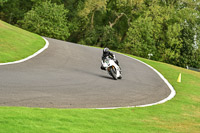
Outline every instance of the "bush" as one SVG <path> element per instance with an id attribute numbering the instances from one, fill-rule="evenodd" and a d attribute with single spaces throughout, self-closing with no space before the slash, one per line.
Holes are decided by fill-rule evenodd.
<path id="1" fill-rule="evenodd" d="M 55 3 L 51 3 L 50 1 L 46 1 L 36 5 L 34 8 L 25 14 L 24 19 L 19 21 L 18 22 L 19 25 L 21 25 L 21 27 L 29 31 L 45 36 L 53 38 L 65 40 L 70 36 L 69 29 L 69 24 L 67 21 L 67 17 L 66 17 L 68 12 L 64 7 L 64 5 L 58 5 Z"/>
<path id="2" fill-rule="evenodd" d="M 93 29 L 88 31 L 85 36 L 85 39 L 81 41 L 82 44 L 91 45 L 93 45 L 103 47 L 108 47 L 112 49 L 117 49 L 119 45 L 119 40 L 118 40 L 114 29 L 108 26 L 104 26 L 106 27 L 97 27 Z"/>

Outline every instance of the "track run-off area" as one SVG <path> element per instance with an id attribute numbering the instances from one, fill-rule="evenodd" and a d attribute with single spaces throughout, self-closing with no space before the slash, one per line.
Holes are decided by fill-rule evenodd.
<path id="1" fill-rule="evenodd" d="M 24 62 L 14 64 L 0 65 L 0 106 L 19 106 L 30 107 L 53 108 L 110 108 L 121 107 L 146 106 L 167 101 L 174 97 L 175 92 L 171 86 L 159 73 L 140 61 L 128 57 L 120 54 L 115 53 L 122 69 L 122 80 L 113 80 L 111 76 L 109 76 L 107 72 L 100 69 L 102 52 L 102 49 L 80 45 L 54 39 L 46 38 L 50 45 L 42 52 L 36 56 Z"/>

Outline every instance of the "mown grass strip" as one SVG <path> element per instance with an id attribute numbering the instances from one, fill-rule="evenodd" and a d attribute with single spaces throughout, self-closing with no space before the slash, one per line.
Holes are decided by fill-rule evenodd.
<path id="1" fill-rule="evenodd" d="M 33 54 L 43 47 L 44 47 L 45 43 L 45 41 L 40 36 L 29 32 L 16 27 L 6 23 L 0 20 L 0 63 L 10 62 L 20 60 L 25 58 Z"/>

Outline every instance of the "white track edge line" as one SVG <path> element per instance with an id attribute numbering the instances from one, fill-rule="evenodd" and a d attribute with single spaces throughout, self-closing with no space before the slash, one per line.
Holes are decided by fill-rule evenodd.
<path id="1" fill-rule="evenodd" d="M 151 66 L 139 60 L 123 54 L 119 53 L 117 54 L 120 54 L 129 58 L 136 60 L 141 63 L 147 66 L 156 72 L 167 85 L 171 91 L 170 95 L 166 98 L 162 100 L 155 103 L 142 105 L 133 106 L 121 107 L 116 107 L 100 108 L 94 108 L 97 109 L 112 109 L 123 108 L 138 107 L 144 107 L 151 106 L 159 104 L 164 103 L 167 101 L 172 99 L 176 94 L 176 93 L 173 87 L 172 86 L 164 76 L 154 68 Z M 48 48 L 49 44 L 48 40 L 47 40 L 43 37 L 42 37 L 45 41 L 46 42 L 45 46 L 32 55 L 27 57 L 27 58 L 22 59 L 17 61 L 4 63 L 0 63 L 0 65 L 6 65 L 19 63 L 24 62 L 36 56 L 41 53 L 46 49 Z"/>
<path id="2" fill-rule="evenodd" d="M 165 98 L 162 100 L 154 103 L 142 105 L 133 106 L 121 107 L 115 107 L 101 108 L 95 108 L 98 109 L 111 109 L 124 108 L 139 107 L 146 107 L 155 105 L 164 103 L 172 99 L 176 94 L 176 93 L 173 87 L 172 86 L 164 76 L 154 68 L 151 66 L 139 60 L 129 56 L 119 53 L 117 54 L 119 54 L 135 60 L 147 66 L 157 73 L 160 77 L 167 85 L 171 91 L 170 95 L 166 98 Z"/>
<path id="3" fill-rule="evenodd" d="M 0 65 L 8 65 L 12 64 L 21 63 L 26 61 L 36 56 L 41 53 L 46 49 L 48 48 L 49 44 L 49 42 L 43 37 L 42 37 L 45 41 L 46 42 L 45 46 L 32 55 L 29 56 L 23 59 L 17 61 L 4 63 L 0 63 Z"/>
<path id="4" fill-rule="evenodd" d="M 150 68 L 159 75 L 162 80 L 164 81 L 171 91 L 170 95 L 162 100 L 154 103 L 141 105 L 132 106 L 118 107 L 113 107 L 97 108 L 87 108 L 90 109 L 111 109 L 126 108 L 141 107 L 146 107 L 155 105 L 164 103 L 172 99 L 176 94 L 175 90 L 165 77 L 159 72 L 154 68 L 151 66 L 147 64 L 142 61 L 126 55 L 121 53 L 115 52 L 116 53 L 127 57 L 135 60 L 145 65 Z M 80 43 L 80 46 L 93 48 L 97 48 L 96 47 L 92 47 L 85 45 L 81 45 Z M 77 43 L 73 43 L 71 44 L 75 44 Z"/>

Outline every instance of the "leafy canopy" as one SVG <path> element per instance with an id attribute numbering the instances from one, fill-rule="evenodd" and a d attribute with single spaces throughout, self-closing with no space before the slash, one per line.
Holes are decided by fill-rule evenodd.
<path id="1" fill-rule="evenodd" d="M 69 29 L 69 22 L 67 21 L 67 17 L 68 9 L 67 11 L 64 7 L 64 5 L 58 5 L 55 3 L 51 3 L 50 1 L 46 1 L 39 4 L 38 4 L 34 7 L 30 11 L 26 13 L 23 20 L 19 21 L 19 24 L 21 24 L 22 28 L 41 35 L 59 39 L 65 40 L 70 36 Z"/>

